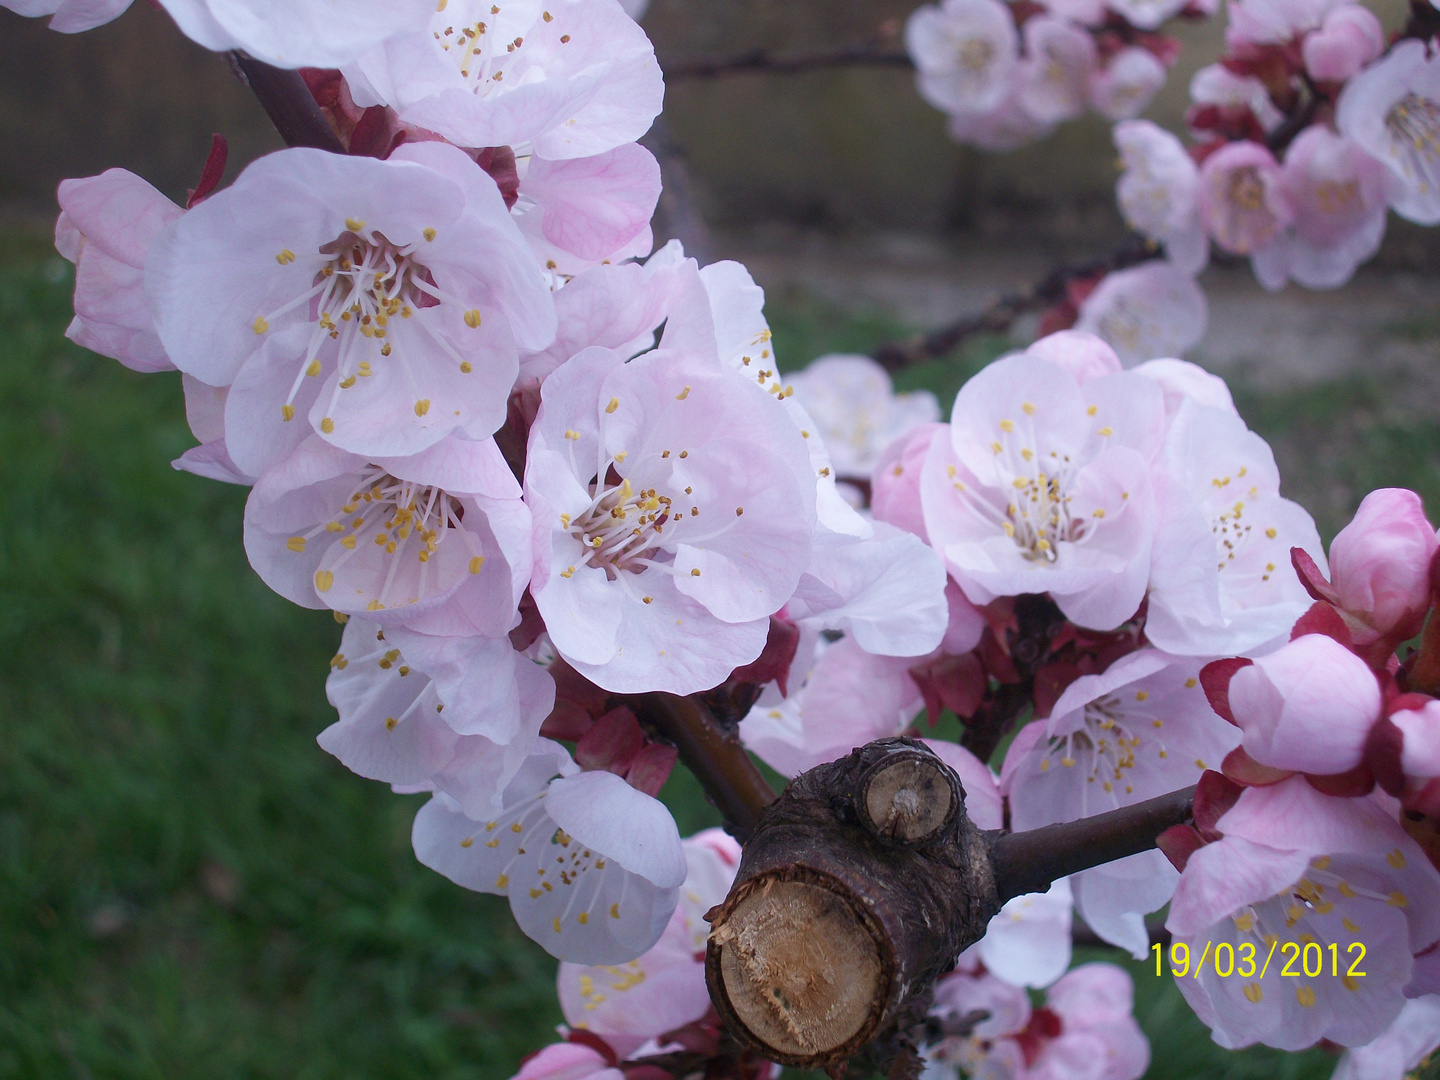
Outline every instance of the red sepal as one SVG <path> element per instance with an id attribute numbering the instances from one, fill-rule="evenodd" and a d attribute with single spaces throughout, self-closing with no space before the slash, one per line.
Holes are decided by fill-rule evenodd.
<path id="1" fill-rule="evenodd" d="M 943 656 L 910 669 L 910 674 L 924 698 L 928 722 L 933 726 L 938 720 L 943 709 L 948 709 L 961 719 L 971 719 L 981 704 L 988 686 L 988 677 L 978 656 L 972 652 L 957 656 Z"/>
<path id="2" fill-rule="evenodd" d="M 1400 797 L 1405 791 L 1405 779 L 1401 761 L 1404 739 L 1404 733 L 1386 714 L 1372 726 L 1366 740 L 1363 765 L 1372 775 L 1374 780 L 1390 795 Z M 1423 701 L 1432 700 L 1421 695 L 1401 695 L 1395 702 L 1404 702 L 1408 699 L 1419 698 Z M 1387 713 L 1399 711 L 1392 707 Z"/>
<path id="3" fill-rule="evenodd" d="M 1193 806 L 1193 814 L 1196 828 L 1203 834 L 1219 835 L 1215 825 L 1219 819 L 1235 805 L 1244 789 L 1241 785 L 1223 774 L 1212 770 L 1205 770 L 1197 785 Z"/>
<path id="4" fill-rule="evenodd" d="M 646 743 L 636 755 L 624 777 L 631 786 L 653 797 L 657 797 L 678 760 L 678 751 L 673 747 L 657 743 Z"/>
<path id="5" fill-rule="evenodd" d="M 1239 726 L 1230 708 L 1228 691 L 1231 679 L 1237 671 L 1253 664 L 1252 660 L 1242 657 L 1236 657 L 1213 661 L 1202 668 L 1199 675 L 1199 680 L 1211 707 L 1218 715 L 1233 725 Z"/>
<path id="6" fill-rule="evenodd" d="M 1224 775 L 1242 786 L 1250 787 L 1269 786 L 1295 775 L 1294 771 L 1274 768 L 1254 761 L 1242 747 L 1237 747 L 1227 755 L 1222 764 L 1222 771 Z"/>
<path id="7" fill-rule="evenodd" d="M 572 1028 L 566 1032 L 565 1041 L 585 1046 L 601 1054 L 605 1059 L 608 1065 L 612 1068 L 619 1064 L 619 1057 L 615 1050 L 601 1037 L 587 1030 L 576 1028 Z"/>
<path id="8" fill-rule="evenodd" d="M 578 739 L 573 757 L 584 770 L 605 770 L 624 777 L 645 743 L 645 737 L 636 717 L 627 707 L 619 706 L 599 716 L 591 727 Z"/>
<path id="9" fill-rule="evenodd" d="M 1292 564 L 1302 584 L 1313 600 L 1334 604 L 1338 604 L 1339 598 L 1333 587 L 1310 555 L 1303 548 L 1296 546 L 1291 548 L 1291 558 Z"/>
<path id="10" fill-rule="evenodd" d="M 211 194 L 218 185 L 223 176 L 228 158 L 228 143 L 224 136 L 217 133 L 212 135 L 212 144 L 200 177 L 196 187 L 188 191 L 186 209 L 192 209 Z"/>
<path id="11" fill-rule="evenodd" d="M 1156 846 L 1166 857 L 1178 871 L 1183 872 L 1191 855 L 1205 845 L 1206 841 L 1194 827 L 1183 824 L 1169 827 L 1156 838 Z"/>
<path id="12" fill-rule="evenodd" d="M 518 199 L 519 178 L 517 158 L 512 148 L 508 146 L 488 147 L 472 153 L 481 169 L 491 176 L 496 183 L 508 209 L 512 209 Z"/>
<path id="13" fill-rule="evenodd" d="M 1332 797 L 1343 798 L 1354 798 L 1366 796 L 1375 788 L 1375 778 L 1367 764 L 1363 762 L 1352 769 L 1340 774 L 1306 774 L 1305 779 L 1314 789 Z"/>
<path id="14" fill-rule="evenodd" d="M 1317 601 L 1299 618 L 1292 629 L 1290 641 L 1311 634 L 1320 634 L 1331 638 L 1348 649 L 1353 648 L 1353 637 L 1349 627 L 1338 611 L 1327 601 Z"/>
<path id="15" fill-rule="evenodd" d="M 799 626 L 780 615 L 771 615 L 765 646 L 753 663 L 735 669 L 726 681 L 746 682 L 762 685 L 775 681 L 783 696 L 788 696 L 788 675 L 794 660 L 800 639 Z"/>

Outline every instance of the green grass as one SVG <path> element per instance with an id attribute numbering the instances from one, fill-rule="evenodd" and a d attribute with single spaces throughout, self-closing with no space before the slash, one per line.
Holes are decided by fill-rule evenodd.
<path id="1" fill-rule="evenodd" d="M 173 471 L 167 463 L 190 445 L 177 376 L 140 376 L 64 342 L 70 277 L 41 238 L 0 233 L 0 451 L 5 465 L 0 520 L 0 1078 L 483 1077 L 504 1080 L 560 1019 L 553 991 L 554 962 L 517 932 L 501 899 L 467 893 L 415 863 L 407 837 L 417 799 L 352 776 L 313 743 L 330 718 L 322 683 L 341 630 L 327 614 L 299 610 L 270 593 L 248 569 L 239 540 L 244 491 Z M 1367 483 L 1411 483 L 1440 498 L 1436 424 L 1393 412 L 1378 390 L 1366 419 L 1355 416 L 1353 386 L 1279 401 L 1244 397 L 1244 411 L 1287 455 L 1294 446 L 1319 464 L 1290 485 L 1343 483 L 1349 505 Z M 1158 981 L 1135 964 L 1139 1015 L 1155 1046 L 1151 1077 L 1321 1078 L 1331 1066 L 1325 1055 L 1229 1054 L 1213 1046 L 1168 979 Z M 831 349 L 859 349 L 907 328 L 787 298 L 772 310 L 779 356 L 794 364 Z M 716 822 L 691 778 L 679 771 L 665 793 L 685 833 Z M 961 362 L 906 375 L 950 397 L 964 374 L 1002 346 L 979 343 Z"/>

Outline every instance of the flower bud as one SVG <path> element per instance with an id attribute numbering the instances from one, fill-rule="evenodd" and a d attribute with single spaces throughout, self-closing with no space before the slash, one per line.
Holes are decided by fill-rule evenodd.
<path id="1" fill-rule="evenodd" d="M 1234 673 L 1229 685 L 1229 703 L 1237 724 L 1244 731 L 1243 747 L 1254 761 L 1276 768 L 1325 775 L 1345 772 L 1360 763 L 1367 735 L 1381 712 L 1381 692 L 1375 676 L 1361 659 L 1333 639 L 1321 634 L 1307 634 Z"/>
<path id="2" fill-rule="evenodd" d="M 1405 489 L 1392 488 L 1376 490 L 1365 497 L 1351 523 L 1336 536 L 1330 548 L 1331 579 L 1341 606 L 1352 615 L 1356 615 L 1382 634 L 1397 630 L 1407 637 L 1418 631 L 1420 618 L 1429 605 L 1429 567 L 1437 548 L 1436 532 L 1426 518 L 1419 496 Z"/>
<path id="3" fill-rule="evenodd" d="M 1378 19 L 1368 10 L 1357 5 L 1347 5 L 1329 12 L 1320 28 L 1306 36 L 1302 48 L 1305 69 L 1312 78 L 1322 81 L 1344 82 L 1384 51 L 1384 34 Z"/>

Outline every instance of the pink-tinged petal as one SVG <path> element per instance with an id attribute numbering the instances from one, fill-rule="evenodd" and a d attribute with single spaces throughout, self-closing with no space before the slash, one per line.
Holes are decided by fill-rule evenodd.
<path id="1" fill-rule="evenodd" d="M 1343 83 L 1380 55 L 1385 50 L 1386 38 L 1380 22 L 1370 11 L 1357 4 L 1347 4 L 1329 11 L 1319 29 L 1305 36 L 1302 46 L 1302 53 L 1307 73 L 1315 80 Z"/>
<path id="2" fill-rule="evenodd" d="M 332 5 L 314 0 L 163 0 L 163 6 L 189 38 L 210 49 L 238 48 L 267 63 L 286 68 L 314 67 L 333 68 L 349 62 L 366 50 L 424 20 L 431 8 L 428 0 L 353 0 L 343 18 L 336 18 Z"/>
<path id="3" fill-rule="evenodd" d="M 1054 363 L 1069 373 L 1079 385 L 1104 375 L 1118 374 L 1122 369 L 1120 358 L 1108 343 L 1094 334 L 1071 330 L 1051 334 L 1037 341 L 1026 350 L 1026 354 Z"/>
<path id="4" fill-rule="evenodd" d="M 1430 995 L 1407 1001 L 1398 1016 L 1385 1032 L 1368 1044 L 1347 1050 L 1332 1076 L 1332 1080 L 1394 1080 L 1410 1073 L 1440 1045 L 1440 997 Z"/>
<path id="5" fill-rule="evenodd" d="M 1232 397 L 1227 385 L 1223 379 L 1188 361 L 1165 358 L 1140 363 L 1132 370 L 1158 383 L 1163 391 L 1166 415 L 1172 417 L 1178 412 L 1182 402 L 1188 398 L 1200 405 L 1236 412 Z"/>
<path id="6" fill-rule="evenodd" d="M 1222 248 L 1235 254 L 1250 255 L 1271 245 L 1294 219 L 1294 209 L 1281 183 L 1280 166 L 1268 149 L 1253 141 L 1231 142 L 1210 155 L 1201 167 L 1198 203 L 1203 221 L 1212 238 Z"/>
<path id="7" fill-rule="evenodd" d="M 230 458 L 224 439 L 216 439 L 188 450 L 172 463 L 175 469 L 223 482 L 246 486 L 252 485 L 256 478 L 242 471 Z"/>
<path id="8" fill-rule="evenodd" d="M 1407 838 L 1394 819 L 1374 798 L 1338 799 L 1320 793 L 1298 776 L 1273 785 L 1245 789 L 1236 804 L 1219 819 L 1216 826 L 1225 836 L 1314 855 L 1370 852 L 1400 846 L 1408 848 Z"/>
<path id="9" fill-rule="evenodd" d="M 493 499 L 519 499 L 521 492 L 520 487 L 493 438 L 469 440 L 452 436 L 413 456 L 406 458 L 376 458 L 375 463 L 385 468 L 394 476 L 443 488 L 450 492 L 475 495 Z"/>
<path id="10" fill-rule="evenodd" d="M 552 162 L 533 157 L 521 187 L 523 195 L 536 201 L 540 233 L 547 242 L 584 260 L 597 261 L 608 258 L 633 241 L 649 223 L 660 193 L 660 169 L 652 153 L 633 142 L 593 157 Z"/>
<path id="11" fill-rule="evenodd" d="M 143 179 L 123 169 L 112 169 L 95 177 L 61 181 L 58 193 L 59 202 L 71 225 L 83 235 L 87 244 L 97 247 L 111 258 L 133 268 L 143 268 L 151 244 L 164 228 L 185 212 Z"/>
<path id="12" fill-rule="evenodd" d="M 1089 927 L 1103 940 L 1126 950 L 1136 959 L 1144 959 L 1152 947 L 1144 914 L 1158 910 L 1171 900 L 1179 875 L 1166 856 L 1157 851 L 1148 851 L 1071 876 L 1071 884 L 1077 912 Z"/>
<path id="13" fill-rule="evenodd" d="M 550 789 L 548 811 L 556 824 L 583 844 L 606 852 L 612 859 L 661 888 L 675 888 L 683 883 L 687 873 L 684 854 L 673 818 L 661 802 L 632 788 L 621 779 L 607 772 L 587 772 L 553 782 Z"/>
<path id="14" fill-rule="evenodd" d="M 32 0 L 14 0 L 3 5 L 22 15 L 35 16 L 54 13 L 48 25 L 51 30 L 63 33 L 80 33 L 110 22 L 127 10 L 133 0 L 41 0 L 37 3 Z"/>
<path id="15" fill-rule="evenodd" d="M 1420 709 L 1406 710 L 1392 713 L 1388 719 L 1403 733 L 1401 764 L 1406 775 L 1423 778 L 1440 776 L 1440 702 L 1432 701 Z"/>
<path id="16" fill-rule="evenodd" d="M 1133 268 L 1109 273 L 1081 304 L 1075 330 L 1095 333 L 1115 348 L 1128 366 L 1159 357 L 1173 357 L 1188 351 L 1202 340 L 1208 323 L 1208 306 L 1203 293 L 1190 273 L 1165 260 L 1151 260 Z"/>
<path id="17" fill-rule="evenodd" d="M 1119 966 L 1103 963 L 1086 963 L 1073 968 L 1046 991 L 1046 1005 L 1060 1015 L 1067 1027 L 1090 1028 L 1103 1024 L 1122 1021 L 1132 1015 L 1134 1002 L 1134 987 L 1130 976 Z"/>
<path id="18" fill-rule="evenodd" d="M 1266 766 L 1321 774 L 1343 773 L 1359 763 L 1368 732 L 1380 715 L 1381 693 L 1374 675 L 1363 661 L 1328 636 L 1316 634 L 1303 636 L 1235 673 L 1229 684 L 1229 704 L 1244 735 L 1244 746 L 1249 756 Z"/>
<path id="19" fill-rule="evenodd" d="M 916 537 L 883 523 L 877 523 L 873 539 L 859 540 L 848 538 L 815 548 L 815 554 L 785 608 L 793 620 L 853 635 L 863 649 L 877 655 L 920 656 L 936 648 L 948 631 L 951 608 L 947 601 L 947 574 L 938 555 Z M 975 610 L 959 597 L 962 615 Z M 957 651 L 969 651 L 975 641 Z"/>
<path id="20" fill-rule="evenodd" d="M 989 922 L 985 935 L 973 948 L 989 972 L 1015 985 L 1035 987 L 1047 986 L 1060 977 L 1069 965 L 1071 953 L 1072 896 L 1068 880 L 1061 878 L 1044 892 L 1023 895 L 1009 900 Z"/>
<path id="21" fill-rule="evenodd" d="M 573 1042 L 563 1042 L 546 1046 L 526 1060 L 512 1080 L 621 1080 L 624 1074 L 619 1070 L 611 1067 L 607 1058 L 591 1047 Z"/>
<path id="22" fill-rule="evenodd" d="M 224 415 L 228 394 L 227 388 L 209 386 L 190 376 L 182 375 L 182 383 L 185 399 L 186 418 L 191 431 L 202 443 L 225 437 Z"/>
<path id="23" fill-rule="evenodd" d="M 925 541 L 926 535 L 920 489 L 921 470 L 931 444 L 947 425 L 936 423 L 919 426 L 914 431 L 891 442 L 880 454 L 871 477 L 871 510 L 875 519 L 903 528 Z"/>
<path id="24" fill-rule="evenodd" d="M 1002 102 L 1018 60 L 1019 36 L 1008 8 L 995 0 L 945 0 L 941 5 L 925 5 L 913 11 L 905 26 L 906 49 L 918 68 L 917 85 L 920 94 L 931 104 L 947 113 L 970 114 L 989 112 Z"/>
<path id="25" fill-rule="evenodd" d="M 1166 924 L 1173 934 L 1184 937 L 1197 936 L 1208 927 L 1246 906 L 1272 896 L 1298 879 L 1308 865 L 1311 853 L 1304 851 L 1274 849 L 1239 837 L 1227 837 L 1222 841 L 1206 845 L 1193 853 L 1176 886 Z"/>

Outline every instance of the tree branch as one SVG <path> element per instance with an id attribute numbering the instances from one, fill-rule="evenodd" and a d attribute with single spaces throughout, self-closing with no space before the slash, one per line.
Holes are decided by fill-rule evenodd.
<path id="1" fill-rule="evenodd" d="M 279 69 L 235 51 L 229 54 L 234 66 L 243 76 L 288 147 L 309 147 L 343 155 L 346 150 L 328 119 L 324 116 L 299 71 Z"/>
<path id="2" fill-rule="evenodd" d="M 1104 256 L 1081 263 L 1057 267 L 1039 282 L 1024 291 L 1003 296 L 980 312 L 960 319 L 935 331 L 881 344 L 870 355 L 891 373 L 916 364 L 945 357 L 970 338 L 983 334 L 999 334 L 1008 331 L 1020 316 L 1052 306 L 1064 300 L 1070 282 L 1103 273 L 1118 271 L 1158 257 L 1159 253 L 1151 242 L 1135 235 L 1124 245 Z"/>
<path id="3" fill-rule="evenodd" d="M 751 836 L 761 811 L 778 797 L 739 741 L 738 735 L 725 729 L 697 697 L 682 697 L 660 692 L 621 697 L 639 720 L 675 745 L 681 762 L 695 775 L 712 803 L 721 811 L 732 834 L 743 843 Z"/>
<path id="4" fill-rule="evenodd" d="M 713 78 L 745 73 L 794 74 L 819 70 L 866 66 L 913 70 L 913 62 L 905 53 L 885 50 L 871 44 L 786 56 L 776 56 L 762 49 L 757 49 L 731 57 L 663 64 L 667 84 L 690 79 Z"/>
<path id="5" fill-rule="evenodd" d="M 1193 816 L 1194 786 L 1103 814 L 1028 831 L 994 834 L 990 844 L 990 858 L 1001 903 L 1017 895 L 1044 890 L 1056 879 L 1153 848 L 1159 833 Z"/>

